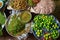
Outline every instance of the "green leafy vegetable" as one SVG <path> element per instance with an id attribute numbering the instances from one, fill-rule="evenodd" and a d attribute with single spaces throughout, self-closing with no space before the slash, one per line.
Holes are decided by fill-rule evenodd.
<path id="1" fill-rule="evenodd" d="M 28 2 L 29 7 L 30 6 L 34 6 L 35 5 L 32 0 L 27 0 Z"/>
<path id="2" fill-rule="evenodd" d="M 9 24 L 8 22 L 7 30 L 9 33 L 10 34 L 14 36 L 15 36 L 25 28 L 25 24 L 21 23 L 20 17 L 16 15 L 14 15 L 14 16 L 10 18 L 11 20 Z"/>
<path id="3" fill-rule="evenodd" d="M 4 17 L 3 13 L 0 12 L 0 24 L 4 24 L 5 22 L 5 15 Z"/>

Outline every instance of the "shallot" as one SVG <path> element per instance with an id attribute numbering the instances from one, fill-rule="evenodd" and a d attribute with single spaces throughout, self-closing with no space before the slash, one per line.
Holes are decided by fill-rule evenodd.
<path id="1" fill-rule="evenodd" d="M 31 8 L 31 13 L 32 11 L 35 12 L 36 14 L 49 14 L 52 13 L 54 10 L 55 9 L 55 4 L 54 1 L 51 0 L 41 0 L 39 3 L 37 3 L 37 5 L 35 7 Z M 34 11 L 33 10 L 34 10 Z"/>

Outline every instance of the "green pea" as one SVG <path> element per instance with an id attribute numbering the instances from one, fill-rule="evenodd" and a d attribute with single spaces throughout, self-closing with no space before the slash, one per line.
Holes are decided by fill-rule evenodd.
<path id="1" fill-rule="evenodd" d="M 40 37 L 40 35 L 36 35 L 39 37 Z"/>
<path id="2" fill-rule="evenodd" d="M 37 28 L 37 30 L 39 30 L 38 33 L 40 37 L 41 35 L 44 35 L 42 34 L 43 31 L 42 30 L 44 27 L 48 32 L 51 32 L 51 34 L 48 34 L 44 36 L 48 38 L 49 36 L 51 37 L 52 36 L 52 37 L 56 37 L 57 36 L 58 32 L 56 33 L 56 28 L 59 28 L 55 20 L 55 21 L 53 16 L 44 15 L 42 14 L 42 15 L 38 15 L 34 17 L 34 20 L 33 20 L 35 24 L 35 26 L 34 27 Z M 50 36 L 50 35 L 52 35 Z"/>
<path id="3" fill-rule="evenodd" d="M 46 39 L 47 40 L 48 40 L 47 36 Z"/>

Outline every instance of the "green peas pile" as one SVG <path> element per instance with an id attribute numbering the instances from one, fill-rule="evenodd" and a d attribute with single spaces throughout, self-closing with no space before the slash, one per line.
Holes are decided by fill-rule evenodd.
<path id="1" fill-rule="evenodd" d="M 51 37 L 54 39 L 58 37 L 59 37 L 59 32 L 57 30 L 53 30 L 51 33 Z"/>
<path id="2" fill-rule="evenodd" d="M 53 38 L 54 39 L 58 37 L 59 35 L 58 31 L 56 30 L 54 30 L 50 33 L 48 33 L 44 35 L 44 38 L 47 40 L 49 40 L 49 38 Z"/>
<path id="3" fill-rule="evenodd" d="M 36 34 L 39 34 L 37 36 L 39 37 L 43 35 L 42 32 L 42 30 L 37 30 Z"/>
<path id="4" fill-rule="evenodd" d="M 50 37 L 51 39 L 50 33 L 48 33 L 44 35 L 45 40 L 49 40 Z"/>
<path id="5" fill-rule="evenodd" d="M 40 14 L 40 15 L 35 16 L 35 18 L 34 18 L 33 23 L 35 23 L 33 24 L 34 26 L 33 26 L 33 30 L 37 36 L 37 37 L 40 37 L 44 35 L 45 35 L 45 37 L 47 37 L 46 39 L 48 40 L 49 37 L 48 37 L 50 35 L 50 37 L 52 37 L 52 38 L 57 38 L 59 34 L 58 33 L 57 31 L 59 30 L 59 26 L 56 21 L 54 16 L 51 15 Z M 47 34 L 45 35 L 45 32 L 51 33 L 50 34 Z M 42 30 L 41 32 L 40 30 Z M 46 35 L 48 35 L 48 36 L 46 36 Z"/>

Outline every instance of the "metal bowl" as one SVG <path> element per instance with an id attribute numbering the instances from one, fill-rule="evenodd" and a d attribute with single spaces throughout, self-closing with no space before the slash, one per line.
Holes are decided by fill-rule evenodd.
<path id="1" fill-rule="evenodd" d="M 7 33 L 13 37 L 16 37 L 20 40 L 23 38 L 27 37 L 27 35 L 30 31 L 30 26 L 31 28 L 30 23 L 27 23 L 25 26 L 25 30 L 24 28 L 23 33 L 21 32 L 19 33 L 15 36 L 14 36 L 7 31 L 7 26 L 8 28 L 7 24 L 8 25 L 12 16 L 16 14 L 11 14 L 6 21 L 5 26 L 5 30 L 6 28 Z M 18 15 L 17 13 L 16 15 Z M 20 35 L 20 33 L 21 33 L 21 34 Z"/>

